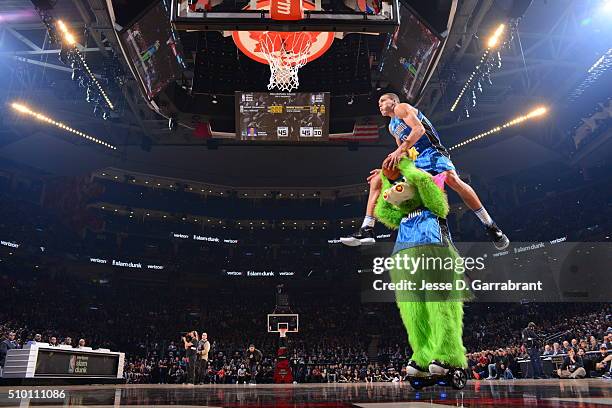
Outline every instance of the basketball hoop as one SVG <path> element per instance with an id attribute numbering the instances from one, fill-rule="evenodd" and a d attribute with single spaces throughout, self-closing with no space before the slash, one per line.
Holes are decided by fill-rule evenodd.
<path id="1" fill-rule="evenodd" d="M 298 70 L 306 64 L 322 56 L 331 46 L 334 39 L 334 32 L 294 31 L 232 31 L 232 37 L 237 47 L 250 58 L 258 62 L 269 65 L 271 73 L 268 89 L 276 88 L 283 92 L 289 92 L 299 87 Z M 288 20 L 286 24 L 291 24 L 295 20 L 303 19 L 303 11 L 313 11 L 318 10 L 314 2 L 307 0 L 257 0 L 255 10 L 270 10 L 271 17 L 279 20 L 281 15 L 286 15 L 282 20 Z M 251 6 L 247 5 L 243 10 L 251 10 Z M 290 11 L 290 17 L 285 14 Z"/>
<path id="2" fill-rule="evenodd" d="M 288 328 L 280 328 L 278 329 L 279 333 L 279 337 L 281 338 L 285 338 L 286 336 L 286 334 L 288 330 Z"/>
<path id="3" fill-rule="evenodd" d="M 271 74 L 269 83 L 267 87 L 271 91 L 274 87 L 283 92 L 288 92 L 299 87 L 298 70 L 307 63 L 310 56 L 310 50 L 314 40 L 312 33 L 306 32 L 264 32 L 261 36 L 259 42 L 261 52 L 265 57 L 270 67 Z"/>

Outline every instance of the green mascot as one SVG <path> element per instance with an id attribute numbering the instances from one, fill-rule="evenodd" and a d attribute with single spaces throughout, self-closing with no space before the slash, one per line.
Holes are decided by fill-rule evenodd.
<path id="1" fill-rule="evenodd" d="M 402 159 L 396 169 L 381 171 L 383 186 L 374 214 L 382 223 L 398 232 L 392 258 L 409 261 L 407 263 L 397 262 L 389 271 L 392 282 L 396 284 L 411 280 L 417 290 L 395 290 L 396 302 L 408 335 L 413 354 L 406 373 L 412 378 L 445 376 L 451 372 L 460 371 L 468 365 L 462 340 L 463 314 L 463 301 L 468 297 L 460 284 L 456 286 L 456 282 L 465 280 L 461 270 L 462 261 L 452 242 L 446 221 L 449 209 L 447 199 L 443 190 L 444 180 L 439 176 L 434 177 L 416 167 L 413 162 L 416 152 L 411 150 L 408 157 Z M 432 287 L 446 285 L 444 290 L 418 290 L 425 286 Z"/>

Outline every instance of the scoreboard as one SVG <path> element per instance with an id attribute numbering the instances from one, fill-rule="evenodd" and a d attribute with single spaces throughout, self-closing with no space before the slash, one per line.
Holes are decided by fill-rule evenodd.
<path id="1" fill-rule="evenodd" d="M 276 93 L 236 92 L 236 137 L 241 140 L 304 141 L 322 141 L 327 140 L 329 131 L 329 116 L 330 94 L 326 92 L 314 93 Z"/>

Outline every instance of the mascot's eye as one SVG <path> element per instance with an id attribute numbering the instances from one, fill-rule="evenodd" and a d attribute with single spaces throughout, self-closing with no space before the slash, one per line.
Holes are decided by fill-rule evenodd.
<path id="1" fill-rule="evenodd" d="M 396 191 L 401 193 L 403 190 L 403 186 L 401 185 L 396 185 L 395 188 Z"/>

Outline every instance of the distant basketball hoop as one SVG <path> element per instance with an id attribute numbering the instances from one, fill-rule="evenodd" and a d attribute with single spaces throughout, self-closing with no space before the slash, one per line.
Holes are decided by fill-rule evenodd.
<path id="1" fill-rule="evenodd" d="M 284 92 L 289 92 L 298 88 L 299 84 L 298 72 L 305 64 L 321 56 L 331 47 L 335 33 L 327 32 L 297 31 L 293 32 L 261 31 L 234 31 L 232 35 L 234 42 L 243 53 L 255 61 L 269 65 L 271 73 L 268 87 L 269 91 L 275 88 Z M 315 4 L 305 0 L 292 0 L 293 5 L 301 3 L 301 7 L 306 10 L 315 10 Z M 270 0 L 257 1 L 257 10 L 270 10 Z M 244 8 L 250 10 L 250 5 Z M 273 6 L 279 2 L 272 2 Z M 272 9 L 271 15 L 275 14 Z"/>

